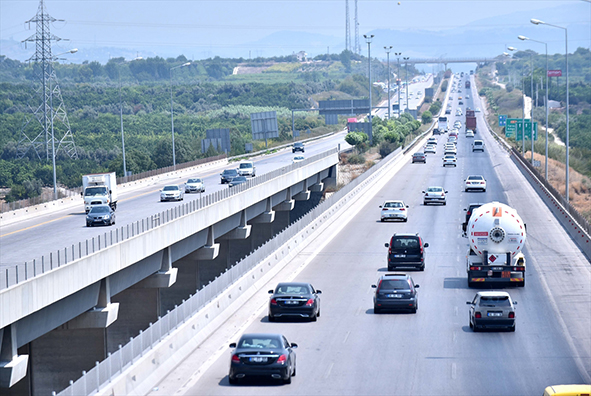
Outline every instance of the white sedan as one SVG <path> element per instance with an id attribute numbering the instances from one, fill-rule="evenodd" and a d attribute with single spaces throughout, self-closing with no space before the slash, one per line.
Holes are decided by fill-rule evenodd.
<path id="1" fill-rule="evenodd" d="M 203 180 L 200 178 L 190 178 L 185 184 L 185 193 L 197 192 L 201 192 L 201 193 L 205 192 L 205 186 Z"/>
<path id="2" fill-rule="evenodd" d="M 444 167 L 448 165 L 456 167 L 457 165 L 457 159 L 456 155 L 452 154 L 448 154 L 443 157 L 443 165 Z"/>
<path id="3" fill-rule="evenodd" d="M 466 192 L 470 190 L 480 190 L 484 192 L 486 191 L 486 179 L 481 175 L 469 175 L 465 181 L 465 190 Z"/>
<path id="4" fill-rule="evenodd" d="M 184 191 L 177 185 L 166 185 L 160 192 L 160 201 L 169 201 L 173 200 L 178 201 L 182 201 L 184 197 Z"/>
<path id="5" fill-rule="evenodd" d="M 473 131 L 469 129 L 466 132 L 466 137 L 469 138 L 467 137 L 471 137 L 473 138 L 475 136 Z"/>
<path id="6" fill-rule="evenodd" d="M 380 221 L 383 222 L 389 219 L 399 219 L 405 222 L 408 220 L 408 210 L 409 206 L 405 205 L 403 201 L 388 200 L 384 202 L 384 204 L 380 206 L 381 210 L 380 217 Z"/>

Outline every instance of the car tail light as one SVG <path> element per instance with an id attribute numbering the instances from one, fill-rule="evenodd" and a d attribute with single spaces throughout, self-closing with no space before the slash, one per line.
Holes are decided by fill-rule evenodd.
<path id="1" fill-rule="evenodd" d="M 314 304 L 314 300 L 312 299 L 308 299 L 307 303 L 306 301 L 306 306 L 308 307 L 313 305 Z"/>
<path id="2" fill-rule="evenodd" d="M 480 312 L 476 312 L 475 314 L 475 318 L 481 318 L 482 317 Z"/>
<path id="3" fill-rule="evenodd" d="M 275 298 L 272 298 L 270 302 L 271 305 L 277 305 L 277 302 Z"/>
<path id="4" fill-rule="evenodd" d="M 470 269 L 472 271 L 480 271 L 482 268 L 478 266 L 471 266 Z"/>
<path id="5" fill-rule="evenodd" d="M 279 356 L 277 360 L 277 363 L 281 364 L 285 364 L 287 359 L 287 356 L 284 354 L 283 354 Z"/>
<path id="6" fill-rule="evenodd" d="M 514 317 L 515 319 L 515 314 L 514 312 L 510 312 L 508 316 L 508 317 L 513 319 Z"/>
<path id="7" fill-rule="evenodd" d="M 387 208 L 383 208 L 382 211 L 386 211 L 389 209 Z"/>
<path id="8" fill-rule="evenodd" d="M 485 182 L 480 182 L 480 184 L 485 184 Z"/>
<path id="9" fill-rule="evenodd" d="M 419 236 L 420 253 L 423 254 L 424 251 L 423 248 L 424 250 L 422 240 Z"/>
<path id="10" fill-rule="evenodd" d="M 240 359 L 238 355 L 237 354 L 233 354 L 235 355 L 232 355 L 232 363 L 240 363 Z"/>

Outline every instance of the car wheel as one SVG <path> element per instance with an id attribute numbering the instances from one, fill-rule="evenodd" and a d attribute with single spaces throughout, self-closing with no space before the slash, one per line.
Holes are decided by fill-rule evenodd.
<path id="1" fill-rule="evenodd" d="M 383 222 L 386 220 L 382 218 L 381 217 L 380 221 Z"/>
<path id="2" fill-rule="evenodd" d="M 317 314 L 313 314 L 310 319 L 311 319 L 312 322 L 316 322 L 317 320 Z"/>
<path id="3" fill-rule="evenodd" d="M 473 325 L 471 320 L 469 320 L 469 325 L 470 329 L 473 329 Z"/>
<path id="4" fill-rule="evenodd" d="M 443 202 L 443 205 L 446 206 L 446 202 Z"/>
<path id="5" fill-rule="evenodd" d="M 268 314 L 268 321 L 271 322 L 275 322 L 276 320 L 276 318 L 270 314 Z"/>
<path id="6" fill-rule="evenodd" d="M 518 285 L 518 287 L 524 287 L 525 285 L 525 280 L 524 278 L 523 282 L 519 282 Z"/>
<path id="7" fill-rule="evenodd" d="M 296 367 L 294 364 L 293 370 L 292 377 L 295 376 L 296 376 Z"/>
<path id="8" fill-rule="evenodd" d="M 423 265 L 419 267 L 419 271 L 424 271 L 425 270 L 425 266 L 423 263 Z"/>
<path id="9" fill-rule="evenodd" d="M 377 314 L 381 312 L 381 309 L 375 305 L 374 306 L 374 314 Z"/>
<path id="10" fill-rule="evenodd" d="M 513 326 L 509 328 L 510 333 L 511 332 L 515 332 L 516 328 L 516 327 L 514 324 Z"/>
<path id="11" fill-rule="evenodd" d="M 286 384 L 291 384 L 292 380 L 292 378 L 290 377 L 292 377 L 291 373 L 289 373 L 288 378 L 283 380 L 283 383 Z"/>
<path id="12" fill-rule="evenodd" d="M 90 223 L 89 225 L 87 222 L 86 227 L 90 227 Z"/>
<path id="13" fill-rule="evenodd" d="M 316 316 L 319 317 L 320 317 L 320 309 L 318 309 Z"/>
<path id="14" fill-rule="evenodd" d="M 409 219 L 405 218 L 403 220 L 404 222 L 408 222 L 406 221 Z"/>
<path id="15" fill-rule="evenodd" d="M 236 385 L 238 382 L 238 380 L 234 378 L 229 377 L 228 380 L 229 380 L 229 384 L 234 385 Z"/>
<path id="16" fill-rule="evenodd" d="M 472 328 L 473 330 L 473 332 L 479 332 L 480 330 L 480 328 L 474 324 Z"/>
<path id="17" fill-rule="evenodd" d="M 468 287 L 471 288 L 475 287 L 475 283 L 470 281 L 468 281 Z"/>

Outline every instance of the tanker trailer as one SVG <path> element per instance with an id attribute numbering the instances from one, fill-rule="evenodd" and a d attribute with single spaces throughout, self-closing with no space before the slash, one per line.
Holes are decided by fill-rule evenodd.
<path id="1" fill-rule="evenodd" d="M 468 286 L 473 287 L 483 286 L 484 284 L 513 285 L 523 287 L 525 283 L 526 262 L 522 250 L 526 240 L 526 228 L 521 218 L 513 208 L 498 202 L 491 202 L 474 209 L 468 223 L 467 232 L 470 246 L 467 256 L 467 264 Z"/>

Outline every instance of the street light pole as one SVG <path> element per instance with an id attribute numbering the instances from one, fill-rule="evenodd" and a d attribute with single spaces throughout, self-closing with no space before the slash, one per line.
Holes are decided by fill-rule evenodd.
<path id="1" fill-rule="evenodd" d="M 375 35 L 364 35 L 368 46 L 368 59 L 369 81 L 369 121 L 370 125 L 369 130 L 370 131 L 369 136 L 369 142 L 371 147 L 373 142 L 372 129 L 372 93 L 371 70 L 371 56 L 370 47 L 372 39 Z"/>
<path id="2" fill-rule="evenodd" d="M 388 80 L 387 78 L 388 86 L 387 90 L 388 92 L 388 117 L 389 121 L 391 117 L 391 105 L 390 98 L 391 94 L 390 89 L 390 79 L 391 75 L 390 70 L 389 55 L 392 48 L 392 46 L 385 46 L 384 49 L 386 50 L 387 56 Z"/>
<path id="3" fill-rule="evenodd" d="M 549 136 L 548 125 L 548 79 L 549 81 L 548 74 L 548 56 L 547 43 L 520 35 L 518 38 L 523 41 L 527 40 L 543 44 L 545 45 L 546 74 L 545 107 L 545 127 L 546 131 L 545 152 L 545 179 L 548 180 L 548 140 Z M 533 132 L 533 125 L 532 127 L 532 134 Z"/>
<path id="4" fill-rule="evenodd" d="M 569 114 L 570 110 L 569 101 L 569 81 L 568 58 L 568 33 L 567 28 L 551 24 L 535 19 L 531 19 L 530 22 L 536 25 L 542 24 L 553 27 L 563 29 L 565 33 L 565 50 L 566 72 L 566 139 L 565 143 L 566 147 L 566 180 L 565 197 L 568 204 L 569 202 Z"/>
<path id="5" fill-rule="evenodd" d="M 120 122 L 122 145 L 122 150 L 123 168 L 124 172 L 122 176 L 127 177 L 126 162 L 125 146 L 124 137 L 123 120 L 122 113 L 122 85 L 120 73 L 121 64 L 126 63 L 125 59 L 123 62 L 119 63 L 117 68 L 118 70 L 119 83 L 120 97 Z M 141 57 L 137 57 L 131 60 L 139 60 L 144 59 Z"/>
<path id="6" fill-rule="evenodd" d="M 401 105 L 400 102 L 400 91 L 401 87 L 400 70 L 400 60 L 399 56 L 403 53 L 399 52 L 394 54 L 397 56 L 397 79 L 398 107 L 398 118 L 400 118 Z"/>
<path id="7" fill-rule="evenodd" d="M 408 78 L 408 63 L 407 61 L 411 58 L 407 57 L 404 57 L 403 60 L 405 60 L 405 73 L 406 87 L 405 91 L 406 95 L 406 107 L 405 112 L 411 112 L 409 111 L 408 98 L 409 93 Z"/>
<path id="8" fill-rule="evenodd" d="M 522 104 L 522 124 L 521 122 L 522 130 L 522 154 L 525 154 L 525 96 L 524 79 L 525 75 L 523 71 L 522 72 Z M 511 51 L 517 51 L 517 48 L 509 46 L 511 47 L 506 48 Z M 532 124 L 532 128 L 533 130 L 533 126 Z"/>
<path id="9" fill-rule="evenodd" d="M 174 138 L 174 129 L 173 106 L 173 101 L 172 78 L 172 70 L 183 67 L 188 66 L 192 63 L 191 62 L 187 62 L 187 63 L 170 68 L 170 84 L 171 106 L 171 122 L 172 144 L 173 166 L 173 170 L 176 170 L 175 143 Z"/>

